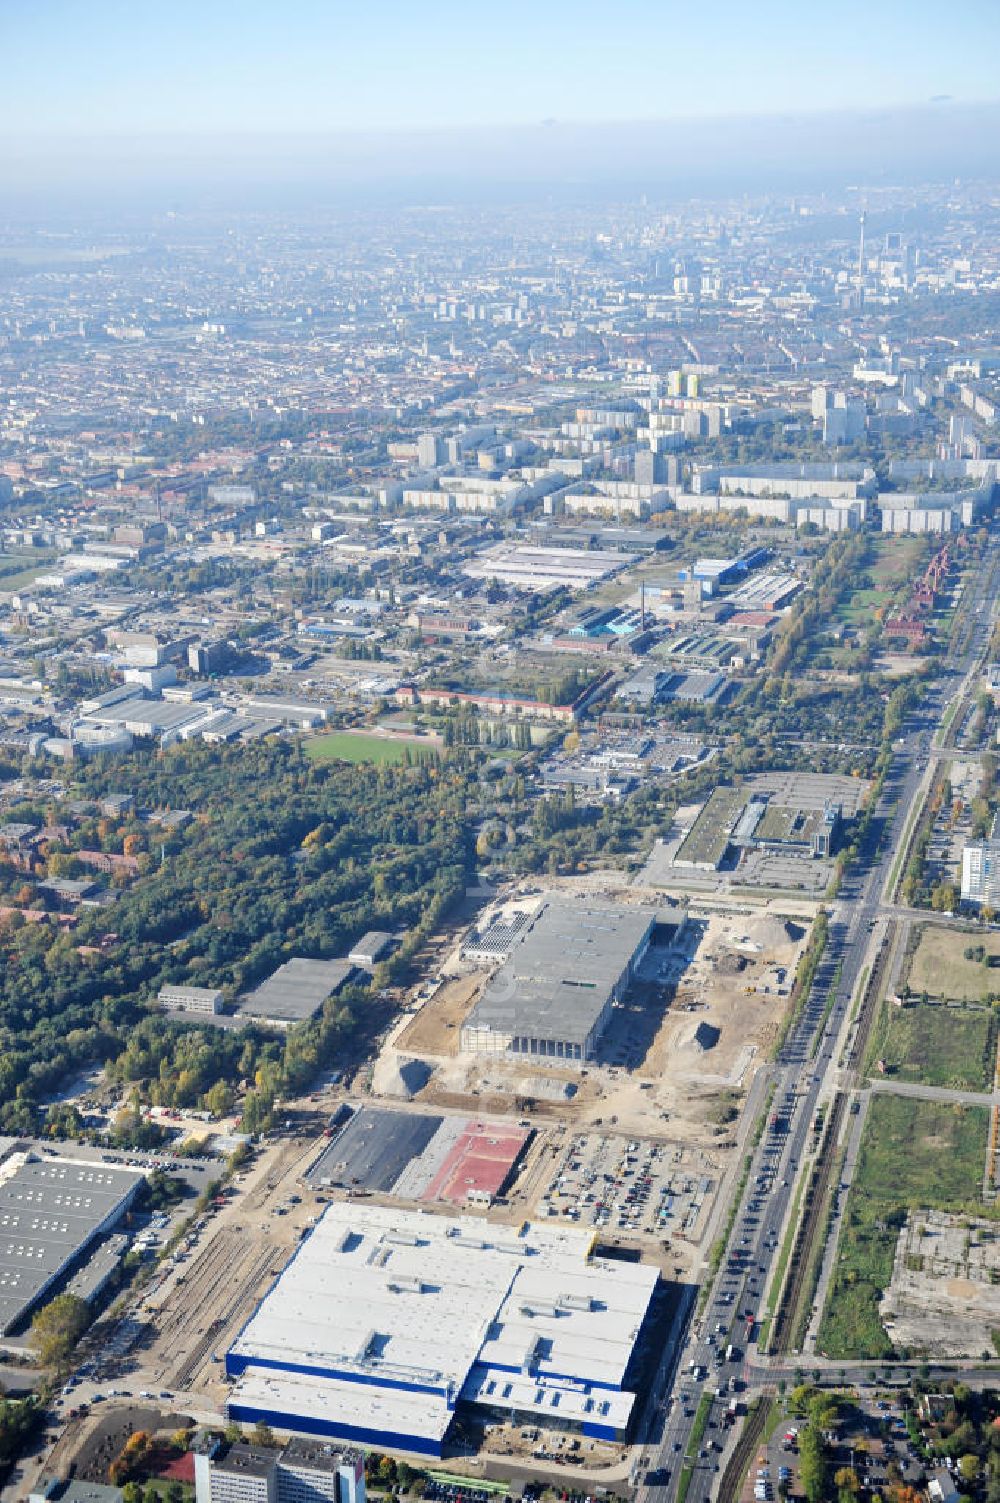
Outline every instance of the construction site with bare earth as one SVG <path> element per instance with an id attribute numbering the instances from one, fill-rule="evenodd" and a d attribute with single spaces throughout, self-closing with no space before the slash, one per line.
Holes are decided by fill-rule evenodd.
<path id="1" fill-rule="evenodd" d="M 609 1258 L 608 1271 L 637 1259 L 659 1291 L 648 1309 L 643 1302 L 615 1381 L 623 1387 L 614 1420 L 583 1412 L 571 1423 L 569 1397 L 550 1415 L 530 1392 L 494 1402 L 478 1366 L 454 1378 L 466 1395 L 478 1383 L 478 1398 L 451 1425 L 427 1419 L 445 1455 L 472 1448 L 483 1464 L 561 1465 L 614 1481 L 629 1464 L 628 1414 L 650 1352 L 670 1340 L 677 1291 L 701 1279 L 756 1111 L 755 1079 L 780 1039 L 796 992 L 795 979 L 818 908 L 801 900 L 682 902 L 607 875 L 606 881 L 499 890 L 439 954 L 433 975 L 412 987 L 376 1058 L 349 1081 L 331 1080 L 307 1102 L 290 1103 L 286 1140 L 260 1150 L 256 1165 L 238 1173 L 232 1199 L 197 1222 L 145 1291 L 113 1369 L 143 1393 L 165 1395 L 192 1420 L 261 1417 L 298 1429 L 294 1404 L 345 1408 L 338 1372 L 349 1358 L 329 1353 L 331 1393 L 310 1396 L 250 1365 L 235 1388 L 227 1366 L 239 1331 L 285 1289 L 296 1250 L 311 1242 L 327 1209 L 338 1202 L 361 1238 L 382 1207 L 420 1232 L 427 1216 L 453 1218 L 455 1236 L 441 1244 L 446 1265 L 477 1223 L 502 1259 L 503 1238 L 540 1238 L 543 1261 L 576 1237 L 587 1262 Z M 371 1414 L 365 1424 L 376 1440 L 419 1455 L 424 1444 L 404 1408 L 381 1421 Z M 604 1359 L 597 1326 L 581 1347 L 585 1386 Z M 73 1422 L 60 1445 L 69 1453 L 96 1433 L 94 1416 Z M 378 1296 L 369 1313 L 402 1362 L 390 1317 L 377 1316 Z"/>

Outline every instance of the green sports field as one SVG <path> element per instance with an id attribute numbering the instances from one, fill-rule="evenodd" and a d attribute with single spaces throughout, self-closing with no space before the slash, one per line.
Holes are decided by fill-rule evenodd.
<path id="1" fill-rule="evenodd" d="M 344 732 L 334 732 L 309 739 L 305 744 L 306 753 L 311 759 L 319 761 L 340 760 L 352 762 L 403 763 L 408 752 L 414 762 L 435 749 L 433 744 L 422 745 L 418 742 L 404 741 L 360 733 Z"/>

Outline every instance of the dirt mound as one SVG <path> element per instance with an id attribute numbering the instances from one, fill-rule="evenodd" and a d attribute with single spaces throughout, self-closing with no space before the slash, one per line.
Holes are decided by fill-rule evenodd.
<path id="1" fill-rule="evenodd" d="M 766 915 L 749 920 L 746 930 L 746 938 L 753 945 L 766 952 L 780 949 L 798 942 L 802 935 L 801 927 L 770 915 Z"/>
<path id="2" fill-rule="evenodd" d="M 396 1055 L 379 1061 L 374 1072 L 373 1087 L 376 1094 L 396 1099 L 410 1100 L 426 1086 L 433 1072 L 430 1066 L 423 1060 Z"/>

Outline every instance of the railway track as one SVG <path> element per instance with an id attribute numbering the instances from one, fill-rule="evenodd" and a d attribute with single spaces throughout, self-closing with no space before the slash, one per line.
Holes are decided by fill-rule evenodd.
<path id="1" fill-rule="evenodd" d="M 215 1320 L 199 1338 L 174 1374 L 174 1386 L 182 1390 L 189 1387 L 227 1329 L 241 1323 L 258 1302 L 260 1285 L 271 1268 L 274 1253 L 266 1251 L 257 1256 L 247 1272 L 241 1274 L 233 1299 L 224 1306 Z"/>
<path id="2" fill-rule="evenodd" d="M 232 1227 L 221 1229 L 191 1267 L 191 1271 L 175 1288 L 168 1304 L 161 1313 L 158 1344 L 160 1364 L 158 1378 L 182 1389 L 189 1385 L 228 1326 L 256 1301 L 261 1283 L 274 1265 L 276 1257 L 284 1261 L 284 1251 L 277 1247 L 260 1247 L 242 1230 Z"/>
<path id="3" fill-rule="evenodd" d="M 752 1462 L 754 1453 L 764 1433 L 770 1404 L 770 1395 L 761 1397 L 746 1418 L 742 1431 L 719 1482 L 717 1503 L 737 1503 L 741 1493 L 745 1476 Z"/>

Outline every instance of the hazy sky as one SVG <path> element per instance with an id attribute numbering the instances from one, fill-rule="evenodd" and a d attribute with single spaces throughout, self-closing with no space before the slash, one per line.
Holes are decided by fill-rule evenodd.
<path id="1" fill-rule="evenodd" d="M 350 0 L 0 0 L 0 53 L 4 60 L 0 127 L 9 143 L 26 137 L 145 132 L 387 131 L 563 121 L 603 121 L 921 104 L 944 94 L 960 101 L 991 100 L 999 96 L 1000 0 L 767 0 Z"/>

